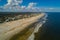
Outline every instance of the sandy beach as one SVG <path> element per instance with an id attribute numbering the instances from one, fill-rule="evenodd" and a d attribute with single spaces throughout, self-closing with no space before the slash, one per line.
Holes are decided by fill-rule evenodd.
<path id="1" fill-rule="evenodd" d="M 46 14 L 41 13 L 43 14 L 38 15 L 34 17 L 22 19 L 14 21 L 4 23 L 0 24 L 0 40 L 8 40 L 13 36 L 16 34 L 17 34 L 26 28 L 31 24 L 34 24 L 32 23 L 39 21 L 37 20 L 41 18 Z"/>

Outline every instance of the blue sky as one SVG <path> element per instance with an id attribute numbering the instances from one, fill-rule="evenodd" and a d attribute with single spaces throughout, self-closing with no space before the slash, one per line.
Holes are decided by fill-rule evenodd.
<path id="1" fill-rule="evenodd" d="M 60 1 L 58 0 L 41 0 L 40 5 L 41 6 L 43 6 L 46 7 L 44 6 L 49 7 L 60 7 Z"/>
<path id="2" fill-rule="evenodd" d="M 23 0 L 22 4 L 18 4 L 21 6 L 21 5 L 28 6 L 28 5 L 30 2 L 37 3 L 36 7 L 44 8 L 55 8 L 55 10 L 56 10 L 60 9 L 60 0 Z M 7 0 L 0 0 L 0 6 L 2 6 L 8 3 Z M 46 10 L 48 9 L 44 9 Z"/>
<path id="3" fill-rule="evenodd" d="M 30 2 L 34 2 L 38 3 L 37 6 L 44 7 L 60 7 L 60 0 L 23 0 L 23 5 L 26 5 Z M 0 2 L 0 6 L 6 4 L 7 2 L 7 0 L 1 0 Z"/>

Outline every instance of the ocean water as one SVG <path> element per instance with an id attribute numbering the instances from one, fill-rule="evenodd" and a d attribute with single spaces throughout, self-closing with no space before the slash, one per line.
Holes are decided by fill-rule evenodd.
<path id="1" fill-rule="evenodd" d="M 48 19 L 46 23 L 41 27 L 38 33 L 38 37 L 37 40 L 60 40 L 60 12 L 50 12 L 46 13 L 48 15 L 47 19 Z"/>

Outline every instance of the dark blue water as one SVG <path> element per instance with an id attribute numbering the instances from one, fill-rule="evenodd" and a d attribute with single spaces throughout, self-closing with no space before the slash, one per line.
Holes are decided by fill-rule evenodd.
<path id="1" fill-rule="evenodd" d="M 43 26 L 40 31 L 42 32 L 39 32 L 39 36 L 40 35 L 38 39 L 39 40 L 60 40 L 60 12 L 51 12 L 47 13 L 48 17 L 47 18 L 48 20 L 47 21 Z"/>

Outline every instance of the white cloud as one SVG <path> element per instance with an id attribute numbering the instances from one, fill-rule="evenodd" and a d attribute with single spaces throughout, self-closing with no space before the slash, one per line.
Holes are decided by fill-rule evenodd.
<path id="1" fill-rule="evenodd" d="M 12 1 L 13 0 L 7 0 L 8 3 L 5 5 L 10 5 Z"/>
<path id="2" fill-rule="evenodd" d="M 53 10 L 55 8 L 49 8 L 47 9 Z"/>
<path id="3" fill-rule="evenodd" d="M 48 8 L 42 8 L 46 10 L 52 10 L 56 8 L 46 7 Z"/>
<path id="4" fill-rule="evenodd" d="M 29 12 L 27 11 L 32 12 L 36 11 L 35 12 L 40 9 L 37 7 L 36 6 L 37 3 L 31 2 L 27 5 L 29 6 L 23 6 L 25 5 L 20 6 L 21 3 L 22 5 L 23 0 L 7 0 L 7 4 L 3 6 L 4 11 L 11 12 L 9 11 L 14 12 Z M 0 10 L 1 12 L 1 8 Z"/>
<path id="5" fill-rule="evenodd" d="M 20 4 L 24 1 L 22 0 L 7 0 L 7 4 L 5 6 L 4 4 L 4 9 L 15 10 L 20 8 L 20 7 L 19 3 Z"/>
<path id="6" fill-rule="evenodd" d="M 18 4 L 24 2 L 21 0 L 7 0 L 8 3 L 5 5 L 20 5 Z"/>
<path id="7" fill-rule="evenodd" d="M 25 9 L 27 7 L 25 6 L 21 6 L 21 9 Z"/>
<path id="8" fill-rule="evenodd" d="M 35 6 L 37 3 L 30 2 L 32 3 L 29 3 L 27 8 L 29 9 Z"/>
<path id="9" fill-rule="evenodd" d="M 39 11 L 39 7 L 36 7 L 37 3 L 31 2 L 30 2 L 27 7 L 26 6 L 27 11 L 34 12 L 38 12 Z"/>

